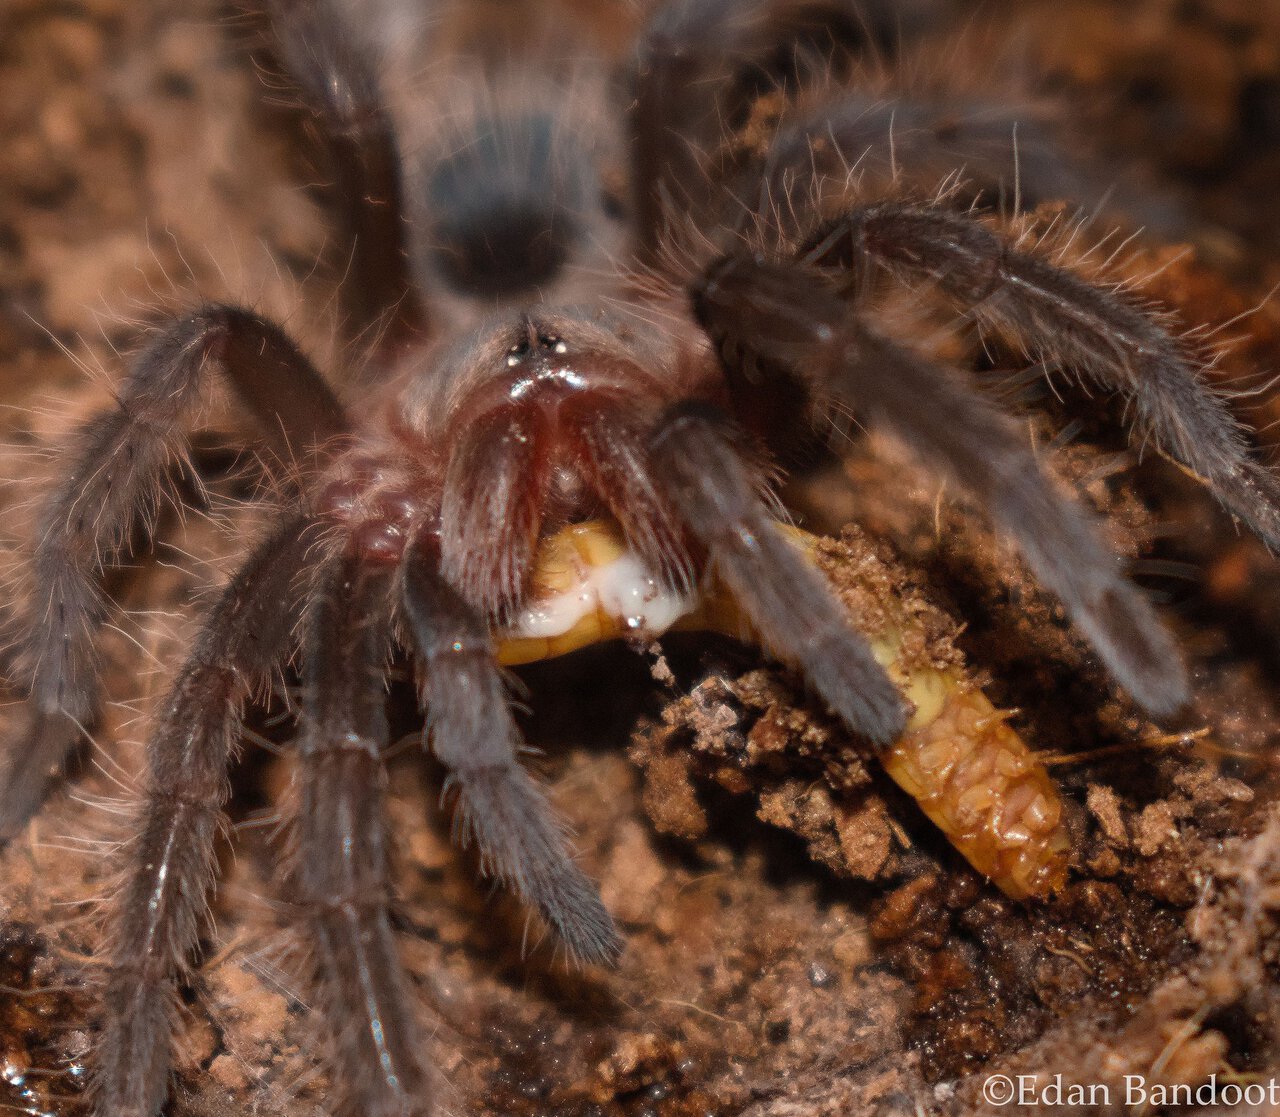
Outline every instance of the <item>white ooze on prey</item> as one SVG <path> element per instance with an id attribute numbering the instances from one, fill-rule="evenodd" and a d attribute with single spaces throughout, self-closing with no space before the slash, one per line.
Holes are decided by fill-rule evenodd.
<path id="1" fill-rule="evenodd" d="M 612 562 L 596 568 L 578 559 L 573 560 L 578 582 L 572 590 L 527 604 L 509 631 L 510 636 L 522 638 L 552 638 L 568 632 L 583 618 L 597 610 L 614 619 L 623 633 L 649 638 L 659 636 L 682 616 L 693 611 L 697 599 L 676 592 L 661 585 L 634 553 L 626 552 Z"/>

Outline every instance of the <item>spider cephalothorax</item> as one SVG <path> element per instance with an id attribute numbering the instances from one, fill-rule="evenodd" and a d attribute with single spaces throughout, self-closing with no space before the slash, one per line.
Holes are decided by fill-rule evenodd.
<path id="1" fill-rule="evenodd" d="M 166 327 L 138 357 L 115 409 L 89 422 L 43 512 L 21 637 L 30 730 L 10 751 L 0 803 L 0 827 L 9 836 L 37 807 L 47 775 L 95 709 L 94 637 L 103 615 L 97 580 L 166 482 L 169 458 L 213 370 L 226 377 L 262 427 L 266 458 L 286 496 L 281 520 L 215 602 L 152 731 L 141 827 L 116 908 L 96 1060 L 97 1112 L 114 1117 L 154 1117 L 166 1098 L 173 992 L 198 938 L 240 713 L 255 684 L 300 651 L 302 695 L 294 879 L 333 1043 L 342 1112 L 383 1115 L 430 1112 L 433 1074 L 389 924 L 388 829 L 383 813 L 384 663 L 397 642 L 414 654 L 429 745 L 447 769 L 462 832 L 478 844 L 486 869 L 520 894 L 579 960 L 610 962 L 622 942 L 593 884 L 574 863 L 546 798 L 518 761 L 521 743 L 495 652 L 494 628 L 517 628 L 546 542 L 565 526 L 607 515 L 653 592 L 628 618 L 638 634 L 660 634 L 713 570 L 751 630 L 873 749 L 891 746 L 911 712 L 868 640 L 847 624 L 827 584 L 774 520 L 763 462 L 796 418 L 839 407 L 891 433 L 985 504 L 1120 683 L 1153 715 L 1176 711 L 1188 691 L 1177 650 L 1144 599 L 1121 575 L 1088 515 L 1056 490 L 1014 424 L 950 368 L 895 337 L 873 312 L 883 287 L 928 287 L 995 331 L 1133 401 L 1136 425 L 1189 467 L 1269 544 L 1280 543 L 1280 493 L 1184 349 L 1137 305 L 1007 241 L 953 190 L 923 204 L 901 189 L 895 158 L 954 173 L 964 127 L 914 133 L 892 154 L 894 114 L 837 81 L 806 84 L 804 61 L 826 19 L 840 36 L 859 26 L 839 4 L 672 0 L 648 17 L 614 115 L 630 140 L 626 191 L 604 145 L 564 124 L 553 67 L 526 104 L 490 65 L 467 70 L 491 95 L 468 95 L 454 125 L 429 129 L 418 158 L 405 160 L 379 86 L 375 57 L 328 1 L 278 0 L 271 9 L 284 57 L 333 148 L 335 192 L 349 240 L 348 328 L 372 350 L 359 400 L 330 388 L 279 327 L 244 309 L 209 305 Z M 1000 181 L 1013 172 L 988 116 L 972 131 L 974 181 Z M 903 101 L 901 119 L 927 119 L 927 107 Z M 553 297 L 560 279 L 573 280 L 571 300 Z M 611 243 L 626 257 L 605 266 Z M 767 90 L 770 112 L 751 111 Z"/>

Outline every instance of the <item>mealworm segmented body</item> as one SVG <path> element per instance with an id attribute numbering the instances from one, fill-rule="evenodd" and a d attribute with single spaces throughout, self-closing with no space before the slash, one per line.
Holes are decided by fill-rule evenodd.
<path id="1" fill-rule="evenodd" d="M 876 616 L 853 619 L 877 657 L 914 707 L 904 734 L 877 758 L 890 777 L 913 798 L 967 861 L 1013 898 L 1043 896 L 1063 886 L 1066 878 L 1069 843 L 1060 800 L 1046 768 L 953 655 L 943 664 L 907 650 L 920 643 L 922 618 L 906 607 L 878 599 Z M 510 666 L 556 657 L 615 637 L 650 640 L 669 630 L 713 631 L 748 640 L 755 638 L 728 592 L 712 578 L 698 595 L 682 595 L 663 587 L 628 549 L 616 526 L 603 520 L 570 525 L 540 544 L 530 599 L 512 625 L 498 633 L 498 659 Z M 797 529 L 787 528 L 788 536 L 816 562 L 820 540 Z"/>

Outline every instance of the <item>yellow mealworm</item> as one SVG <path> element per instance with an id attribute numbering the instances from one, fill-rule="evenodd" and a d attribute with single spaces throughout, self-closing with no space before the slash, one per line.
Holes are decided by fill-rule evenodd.
<path id="1" fill-rule="evenodd" d="M 938 663 L 903 650 L 916 636 L 917 615 L 891 601 L 878 601 L 875 631 L 862 630 L 876 656 L 914 707 L 903 735 L 878 757 L 884 769 L 914 800 L 968 862 L 1013 898 L 1042 896 L 1064 885 L 1069 845 L 1059 797 L 1044 765 L 957 661 Z M 697 597 L 672 594 L 644 572 L 612 523 L 594 521 L 570 526 L 543 541 L 538 554 L 529 605 L 512 626 L 498 634 L 498 659 L 507 666 L 552 658 L 610 638 L 653 637 L 668 629 L 712 631 L 752 639 L 750 627 L 727 591 L 713 579 Z M 786 528 L 789 537 L 812 558 L 819 541 L 798 529 Z"/>

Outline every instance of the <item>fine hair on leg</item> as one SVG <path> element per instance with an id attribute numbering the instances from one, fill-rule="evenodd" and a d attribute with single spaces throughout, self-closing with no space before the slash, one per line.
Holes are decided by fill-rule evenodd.
<path id="1" fill-rule="evenodd" d="M 859 409 L 980 499 L 1004 529 L 1014 536 L 1039 579 L 1058 595 L 1118 681 L 1153 714 L 1169 714 L 1186 700 L 1187 680 L 1176 647 L 1144 598 L 1122 576 L 1117 558 L 1103 545 L 1091 516 L 1058 493 L 1011 422 L 948 370 L 873 332 L 837 294 L 827 276 L 806 265 L 786 261 L 770 262 L 739 255 L 725 258 L 711 269 L 695 298 L 696 310 L 713 336 L 732 337 L 736 345 L 803 378 L 817 396 Z"/>
<path id="2" fill-rule="evenodd" d="M 421 703 L 426 713 L 426 733 L 435 754 L 448 771 L 448 788 L 456 797 L 457 829 L 465 839 L 476 841 L 484 870 L 510 887 L 551 928 L 573 957 L 586 962 L 615 962 L 622 949 L 621 939 L 593 884 L 569 856 L 564 829 L 543 792 L 518 761 L 521 742 L 486 622 L 441 576 L 438 549 L 425 532 L 412 543 L 405 560 L 402 593 L 406 621 L 419 661 Z"/>
<path id="3" fill-rule="evenodd" d="M 838 249 L 877 262 L 906 279 L 930 279 L 981 323 L 1019 339 L 1031 350 L 1053 362 L 1087 376 L 1105 390 L 1119 391 L 1134 402 L 1138 429 L 1198 474 L 1228 509 L 1243 520 L 1273 550 L 1280 549 L 1280 483 L 1249 454 L 1245 433 L 1222 401 L 1206 384 L 1181 344 L 1155 319 L 1121 294 L 1110 292 L 1035 256 L 1010 247 L 977 220 L 933 208 L 885 205 L 854 211 L 837 223 Z"/>
<path id="4" fill-rule="evenodd" d="M 215 842 L 224 823 L 223 809 L 228 793 L 227 769 L 236 751 L 242 706 L 254 685 L 262 685 L 291 653 L 294 625 L 299 615 L 307 552 L 314 540 L 306 520 L 296 521 L 263 542 L 209 611 L 192 655 L 177 677 L 148 746 L 148 769 L 138 835 L 131 844 L 124 885 L 113 902 L 106 983 L 102 993 L 102 1029 L 95 1046 L 93 1089 L 97 1117 L 155 1117 L 168 1093 L 171 1036 L 176 1022 L 176 984 L 184 975 L 200 934 L 215 873 Z"/>
<path id="5" fill-rule="evenodd" d="M 328 169 L 333 178 L 332 194 L 340 232 L 346 237 L 349 256 L 341 289 L 348 337 L 375 341 L 379 352 L 389 359 L 409 337 L 425 327 L 425 310 L 411 280 L 401 179 L 401 153 L 378 77 L 379 52 L 360 30 L 349 26 L 341 5 L 333 0 L 268 0 L 268 7 L 283 62 L 302 93 L 329 154 Z"/>
<path id="6" fill-rule="evenodd" d="M 873 656 L 868 642 L 846 623 L 841 607 L 820 573 L 786 540 L 757 491 L 755 481 L 723 415 L 705 405 L 676 405 L 659 424 L 651 443 L 656 475 L 664 479 L 670 499 L 681 514 L 691 534 L 706 548 L 710 562 L 772 652 L 799 668 L 809 685 L 851 728 L 879 746 L 889 745 L 905 728 L 905 709 L 896 687 Z"/>
<path id="7" fill-rule="evenodd" d="M 53 491 L 42 510 L 18 636 L 19 681 L 31 696 L 24 714 L 30 721 L 18 744 L 6 750 L 0 794 L 0 839 L 11 838 L 41 802 L 51 768 L 60 763 L 95 710 L 97 683 L 96 635 L 107 613 L 98 580 L 106 567 L 126 548 L 140 522 L 148 529 L 160 502 L 172 493 L 171 464 L 185 459 L 185 430 L 203 399 L 210 371 L 218 368 L 259 423 L 270 456 L 282 465 L 301 462 L 349 429 L 344 412 L 322 378 L 279 328 L 245 309 L 210 304 L 165 328 L 138 356 L 118 393 L 118 405 L 88 421 L 74 441 L 65 478 Z"/>
<path id="8" fill-rule="evenodd" d="M 431 1113 L 435 1090 L 429 1052 L 416 1016 L 414 993 L 399 957 L 390 918 L 391 894 L 389 871 L 392 841 L 385 810 L 386 778 L 383 755 L 387 736 L 384 677 L 390 644 L 394 564 L 367 562 L 357 553 L 329 557 L 320 570 L 306 622 L 303 663 L 304 691 L 291 867 L 311 951 L 322 1022 L 333 1048 L 339 1113 L 344 1117 L 419 1117 Z"/>

